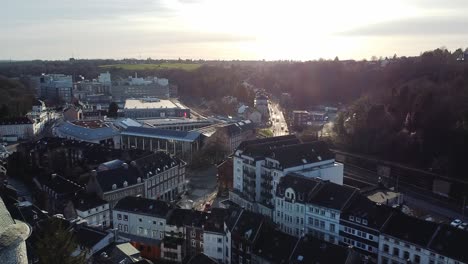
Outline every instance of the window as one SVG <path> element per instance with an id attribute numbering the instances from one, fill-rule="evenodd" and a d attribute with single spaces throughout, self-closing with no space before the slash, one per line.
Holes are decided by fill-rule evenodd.
<path id="1" fill-rule="evenodd" d="M 395 247 L 394 249 L 393 247 L 393 255 L 395 256 L 399 256 L 399 249 Z"/>
<path id="2" fill-rule="evenodd" d="M 139 218 L 139 222 L 142 222 L 142 220 L 143 219 Z"/>
<path id="3" fill-rule="evenodd" d="M 405 261 L 409 259 L 410 257 L 410 255 L 408 251 L 404 251 L 403 257 Z"/>
<path id="4" fill-rule="evenodd" d="M 128 232 L 128 225 L 124 225 L 124 232 Z"/>
<path id="5" fill-rule="evenodd" d="M 191 241 L 192 248 L 193 247 L 197 246 L 196 245 L 196 242 L 193 238 Z"/>
<path id="6" fill-rule="evenodd" d="M 312 217 L 308 217 L 308 224 L 313 225 L 313 218 Z"/>
<path id="7" fill-rule="evenodd" d="M 220 247 L 218 247 L 217 250 L 218 253 L 221 253 L 222 252 L 222 248 Z"/>
<path id="8" fill-rule="evenodd" d="M 349 216 L 349 220 L 354 221 L 354 216 Z"/>
<path id="9" fill-rule="evenodd" d="M 138 234 L 142 234 L 143 233 L 143 229 L 144 228 L 140 227 L 138 229 Z"/>
<path id="10" fill-rule="evenodd" d="M 389 246 L 386 244 L 384 244 L 383 249 L 384 252 L 389 253 Z"/>
<path id="11" fill-rule="evenodd" d="M 331 218 L 335 219 L 336 218 L 336 214 L 332 212 L 331 214 Z"/>
<path id="12" fill-rule="evenodd" d="M 154 221 L 153 220 L 153 224 L 156 224 L 158 222 Z"/>
<path id="13" fill-rule="evenodd" d="M 195 231 L 191 231 L 191 236 L 193 239 L 196 235 L 196 232 Z"/>
<path id="14" fill-rule="evenodd" d="M 218 238 L 217 241 L 218 243 L 222 243 L 222 239 L 220 238 Z"/>
<path id="15" fill-rule="evenodd" d="M 373 247 L 368 245 L 367 247 L 368 251 L 372 252 L 373 251 Z"/>
<path id="16" fill-rule="evenodd" d="M 357 223 L 361 223 L 361 218 L 356 217 L 356 221 Z"/>
<path id="17" fill-rule="evenodd" d="M 320 213 L 321 215 L 325 215 L 325 210 L 321 210 Z"/>
<path id="18" fill-rule="evenodd" d="M 319 209 L 318 208 L 314 208 L 316 209 L 314 210 L 317 215 L 319 213 Z"/>
<path id="19" fill-rule="evenodd" d="M 128 215 L 123 215 L 123 217 L 124 221 L 128 221 Z"/>
<path id="20" fill-rule="evenodd" d="M 373 236 L 369 234 L 368 238 L 369 240 L 373 240 Z"/>
<path id="21" fill-rule="evenodd" d="M 320 227 L 321 229 L 325 229 L 325 222 L 324 221 L 320 221 Z"/>
<path id="22" fill-rule="evenodd" d="M 367 225 L 368 224 L 367 220 L 363 219 L 362 222 L 363 225 Z"/>
<path id="23" fill-rule="evenodd" d="M 317 227 L 319 226 L 319 220 L 318 219 L 314 219 L 314 226 Z"/>
<path id="24" fill-rule="evenodd" d="M 122 225 L 120 224 L 118 224 L 118 230 L 121 231 L 122 229 Z"/>
<path id="25" fill-rule="evenodd" d="M 414 263 L 420 263 L 421 261 L 421 257 L 418 255 L 414 255 Z"/>
<path id="26" fill-rule="evenodd" d="M 122 219 L 122 215 L 121 214 L 117 214 L 117 219 L 120 220 Z"/>
<path id="27" fill-rule="evenodd" d="M 334 224 L 330 224 L 330 230 L 331 232 L 335 232 L 335 225 Z"/>
<path id="28" fill-rule="evenodd" d="M 246 246 L 246 252 L 249 253 L 250 253 L 250 247 L 248 246 Z"/>

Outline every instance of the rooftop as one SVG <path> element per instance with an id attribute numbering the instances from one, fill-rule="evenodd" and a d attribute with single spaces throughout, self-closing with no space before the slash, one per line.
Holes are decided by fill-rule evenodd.
<path id="1" fill-rule="evenodd" d="M 264 221 L 264 216 L 250 211 L 242 210 L 242 211 L 234 226 L 232 230 L 233 237 L 237 237 L 239 239 L 244 239 L 253 242 L 262 225 Z"/>
<path id="2" fill-rule="evenodd" d="M 86 140 L 99 140 L 108 138 L 113 137 L 118 135 L 117 131 L 111 127 L 96 127 L 92 128 L 74 124 L 69 122 L 66 122 L 57 127 L 59 132 L 77 139 Z M 87 122 L 86 120 L 82 122 Z"/>
<path id="3" fill-rule="evenodd" d="M 126 99 L 124 109 L 146 109 L 165 108 L 180 108 L 180 107 L 172 102 L 172 101 L 168 100 L 153 98 L 146 98 L 142 99 Z"/>
<path id="4" fill-rule="evenodd" d="M 131 212 L 137 214 L 144 214 L 156 217 L 162 218 L 166 218 L 170 209 L 170 205 L 166 202 L 158 200 L 149 199 L 138 197 L 128 196 L 118 201 L 113 210 Z"/>
<path id="5" fill-rule="evenodd" d="M 423 247 L 427 246 L 436 230 L 438 225 L 435 223 L 419 219 L 406 215 L 402 213 L 394 213 L 389 219 L 386 223 L 381 231 L 382 234 L 387 234 L 391 236 L 399 239 L 404 240 L 419 246 Z"/>
<path id="6" fill-rule="evenodd" d="M 291 173 L 281 178 L 279 183 L 277 186 L 277 196 L 282 197 L 284 196 L 284 192 L 287 188 L 291 188 L 297 193 L 301 193 L 305 196 L 302 197 L 307 197 L 307 193 L 313 191 L 316 187 L 320 185 L 321 182 L 322 181 L 314 178 L 308 178 L 301 175 Z"/>
<path id="7" fill-rule="evenodd" d="M 289 263 L 295 264 L 304 263 L 347 263 L 348 255 L 348 250 L 346 247 L 340 246 L 319 240 L 310 236 L 305 236 L 300 240 L 291 256 Z"/>
<path id="8" fill-rule="evenodd" d="M 102 170 L 97 172 L 96 178 L 103 192 L 113 191 L 113 185 L 115 184 L 116 189 L 124 188 L 125 182 L 127 182 L 127 186 L 131 186 L 137 184 L 140 176 L 138 169 L 136 167 L 129 165 L 125 163 L 122 163 L 122 166 L 118 168 L 106 170 Z"/>
<path id="9" fill-rule="evenodd" d="M 46 186 L 51 189 L 55 192 L 59 194 L 63 194 L 76 193 L 81 191 L 84 190 L 84 186 L 81 186 L 81 185 L 70 180 L 62 176 L 55 174 L 50 175 L 52 176 L 44 177 L 40 177 L 39 180 L 41 184 Z"/>
<path id="10" fill-rule="evenodd" d="M 309 202 L 321 206 L 338 210 L 342 210 L 351 199 L 352 199 L 353 195 L 357 195 L 357 189 L 347 186 L 339 185 L 328 181 L 326 182 L 322 182 L 321 186 L 309 197 Z"/>
<path id="11" fill-rule="evenodd" d="M 32 124 L 32 122 L 29 118 L 25 117 L 18 117 L 14 118 L 6 118 L 0 119 L 0 125 L 11 125 L 28 124 Z"/>
<path id="12" fill-rule="evenodd" d="M 296 140 L 298 144 L 299 142 L 299 141 L 295 135 L 284 135 L 286 136 L 281 136 L 265 138 L 261 139 L 250 140 L 244 141 L 239 145 L 238 149 L 241 150 L 245 150 L 246 147 L 253 145 L 269 143 L 272 143 L 280 141 L 291 140 Z"/>
<path id="13" fill-rule="evenodd" d="M 221 233 L 225 232 L 224 231 L 224 222 L 227 218 L 229 216 L 229 212 L 227 209 L 219 208 L 212 208 L 206 220 L 204 225 L 205 231 Z"/>
<path id="14" fill-rule="evenodd" d="M 289 258 L 291 255 L 297 242 L 297 238 L 287 234 L 274 229 L 266 225 L 261 229 L 253 247 L 253 254 L 259 256 L 268 261 L 280 264 L 284 264 L 289 263 Z"/>
<path id="15" fill-rule="evenodd" d="M 293 145 L 289 145 L 272 149 L 268 157 L 278 161 L 283 168 L 293 167 L 311 163 L 322 162 L 320 161 L 330 160 L 334 159 L 334 154 L 329 150 L 328 146 L 325 142 L 321 141 L 315 141 L 317 142 L 304 143 Z"/>
<path id="16" fill-rule="evenodd" d="M 217 264 L 218 262 L 202 253 L 200 253 L 190 258 L 187 264 Z"/>
<path id="17" fill-rule="evenodd" d="M 108 236 L 110 234 L 107 232 L 102 230 L 102 229 L 85 226 L 80 226 L 75 229 L 74 232 L 77 242 L 79 245 L 84 246 L 89 249 L 93 248 L 93 247 Z"/>
<path id="18" fill-rule="evenodd" d="M 88 128 L 92 129 L 109 127 L 106 123 L 101 120 L 79 120 L 71 122 L 71 123 L 77 126 Z"/>
<path id="19" fill-rule="evenodd" d="M 201 135 L 201 133 L 194 131 L 179 131 L 164 129 L 153 128 L 141 127 L 129 127 L 121 132 L 122 135 L 137 136 L 141 136 L 145 137 L 165 139 L 171 139 L 181 141 L 192 142 L 198 139 Z"/>
<path id="20" fill-rule="evenodd" d="M 90 209 L 107 204 L 108 204 L 108 202 L 100 198 L 96 195 L 92 194 L 79 194 L 74 201 L 74 205 L 76 210 L 83 211 L 87 211 Z"/>
<path id="21" fill-rule="evenodd" d="M 200 211 L 197 211 L 189 209 L 181 209 L 177 208 L 172 210 L 169 214 L 166 219 L 166 224 L 169 225 L 173 225 L 179 227 L 181 227 L 185 225 L 192 226 L 201 227 L 205 222 L 208 216 L 208 213 Z"/>
<path id="22" fill-rule="evenodd" d="M 367 221 L 367 227 L 376 229 L 380 230 L 384 224 L 389 218 L 394 210 L 391 207 L 373 202 L 361 194 L 357 194 L 347 205 L 343 210 L 341 214 L 343 216 L 342 219 L 349 220 L 349 216 L 353 216 L 355 218 L 353 219 L 360 218 Z M 353 223 L 356 224 L 356 222 Z"/>
<path id="23" fill-rule="evenodd" d="M 448 225 L 443 224 L 438 227 L 436 235 L 433 238 L 429 245 L 429 249 L 447 257 L 457 260 L 461 262 L 468 263 L 468 254 L 467 250 L 468 240 L 468 231 L 459 229 Z"/>

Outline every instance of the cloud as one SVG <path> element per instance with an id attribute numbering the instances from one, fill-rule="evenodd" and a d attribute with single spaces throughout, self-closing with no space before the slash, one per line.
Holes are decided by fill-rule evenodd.
<path id="1" fill-rule="evenodd" d="M 445 17 L 429 16 L 413 18 L 393 21 L 389 21 L 373 24 L 357 28 L 347 31 L 337 33 L 337 35 L 346 36 L 404 36 L 425 35 L 429 36 L 440 35 L 464 35 L 468 34 L 468 17 L 464 16 Z"/>

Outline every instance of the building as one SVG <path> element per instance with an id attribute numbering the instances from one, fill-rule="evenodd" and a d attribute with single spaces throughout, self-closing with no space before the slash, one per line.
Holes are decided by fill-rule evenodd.
<path id="1" fill-rule="evenodd" d="M 202 147 L 203 137 L 201 133 L 194 131 L 177 131 L 164 129 L 141 127 L 128 127 L 121 131 L 121 145 L 122 149 L 136 149 L 154 151 L 163 151 L 167 153 L 181 158 L 185 160 L 190 161 L 193 154 L 197 152 Z"/>
<path id="2" fill-rule="evenodd" d="M 187 233 L 186 227 L 197 224 L 200 219 L 196 214 L 201 214 L 201 212 L 190 210 L 176 208 L 170 211 L 167 218 L 166 218 L 165 235 L 161 245 L 161 257 L 163 260 L 177 262 L 179 263 L 188 256 L 189 247 L 193 247 L 189 245 L 190 237 Z M 194 248 L 196 245 L 196 241 L 193 246 Z M 194 238 L 196 240 L 196 234 Z M 189 240 L 186 238 L 189 237 Z"/>
<path id="3" fill-rule="evenodd" d="M 208 127 L 203 128 L 196 130 L 207 136 L 206 143 L 207 145 L 210 141 L 216 144 L 221 144 L 224 148 L 228 154 L 232 154 L 242 141 L 252 140 L 256 138 L 255 125 L 252 121 L 248 120 L 227 124 L 218 124 Z"/>
<path id="4" fill-rule="evenodd" d="M 29 263 L 27 255 L 26 245 L 25 241 L 30 235 L 32 231 L 30 226 L 18 220 L 13 219 L 5 206 L 5 205 L 1 197 L 0 200 L 0 258 L 2 261 L 2 263 L 9 264 L 25 264 Z"/>
<path id="5" fill-rule="evenodd" d="M 145 197 L 152 199 L 159 199 L 170 202 L 176 200 L 179 195 L 185 190 L 185 171 L 186 163 L 178 158 L 169 155 L 163 152 L 157 152 L 150 155 L 137 159 L 131 162 L 139 169 L 145 184 Z"/>
<path id="6" fill-rule="evenodd" d="M 242 142 L 233 156 L 234 186 L 234 190 L 230 194 L 230 200 L 250 210 L 256 211 L 266 215 L 272 218 L 273 208 L 273 196 L 280 179 L 285 175 L 292 172 L 311 178 L 317 178 L 330 181 L 339 185 L 343 185 L 343 164 L 335 162 L 334 155 L 328 148 L 327 144 L 321 141 L 306 143 L 302 143 L 293 135 L 287 136 L 275 137 Z"/>
<path id="7" fill-rule="evenodd" d="M 188 109 L 179 104 L 169 100 L 160 99 L 156 98 L 144 98 L 140 99 L 126 99 L 123 111 L 125 117 L 132 118 L 158 118 L 177 117 L 190 118 L 190 109 Z"/>
<path id="8" fill-rule="evenodd" d="M 198 120 L 186 118 L 158 118 L 154 119 L 138 119 L 146 127 L 150 127 L 154 128 L 174 130 L 181 131 L 189 131 L 194 130 L 212 125 L 212 122 L 208 120 Z"/>
<path id="9" fill-rule="evenodd" d="M 312 125 L 317 124 L 322 124 L 328 121 L 328 116 L 327 112 L 321 111 L 301 111 L 295 110 L 297 111 L 293 111 L 293 126 L 296 128 L 301 128 Z"/>
<path id="10" fill-rule="evenodd" d="M 84 251 L 86 252 L 86 259 L 91 262 L 92 257 L 99 251 L 110 245 L 110 244 L 114 242 L 114 235 L 112 232 L 108 232 L 101 229 L 80 224 L 74 227 L 72 232 L 73 232 L 76 242 L 79 246 L 76 250 L 75 254 L 79 254 Z"/>
<path id="11" fill-rule="evenodd" d="M 300 175 L 289 174 L 281 178 L 276 190 L 275 197 L 275 204 L 273 216 L 273 220 L 282 232 L 298 237 L 309 231 L 305 229 L 307 219 L 306 216 L 306 211 L 308 207 L 307 203 L 310 196 L 317 188 L 320 188 L 321 180 L 306 178 Z"/>
<path id="12" fill-rule="evenodd" d="M 340 217 L 341 213 L 348 203 L 352 200 L 354 196 L 358 195 L 358 190 L 352 187 L 336 184 L 332 182 L 323 181 L 317 189 L 313 193 L 308 200 L 308 206 L 306 212 L 306 228 L 307 232 L 320 239 L 334 244 L 338 244 L 340 240 L 339 232 L 341 228 L 340 223 Z"/>
<path id="13" fill-rule="evenodd" d="M 34 122 L 27 117 L 18 117 L 16 118 L 6 118 L 0 120 L 0 136 L 4 138 L 5 137 L 14 137 L 18 139 L 27 139 L 32 137 L 35 135 Z"/>
<path id="14" fill-rule="evenodd" d="M 129 263 L 148 264 L 152 263 L 141 257 L 141 253 L 130 243 L 126 243 L 113 243 L 99 251 L 94 254 L 93 259 L 93 263 L 98 264 L 123 263 Z"/>
<path id="15" fill-rule="evenodd" d="M 169 80 L 164 78 L 150 77 L 144 78 L 136 76 L 134 77 L 130 76 L 126 79 L 116 81 L 112 88 L 112 95 L 114 99 L 118 101 L 122 101 L 129 98 L 142 97 L 153 97 L 166 99 L 170 97 L 171 93 L 171 85 L 169 85 Z"/>
<path id="16" fill-rule="evenodd" d="M 432 238 L 427 248 L 431 251 L 429 254 L 429 263 L 437 263 L 441 262 L 458 264 L 456 263 L 468 263 L 468 255 L 466 250 L 466 246 L 468 242 L 468 231 L 447 225 L 441 224 L 438 228 L 435 235 Z"/>
<path id="17" fill-rule="evenodd" d="M 72 76 L 68 75 L 58 74 L 43 74 L 40 78 L 40 90 L 41 98 L 48 100 L 51 100 L 57 102 L 63 102 L 67 103 L 71 102 L 72 97 L 73 81 Z"/>
<path id="18" fill-rule="evenodd" d="M 65 122 L 61 124 L 54 129 L 54 134 L 58 137 L 74 140 L 82 141 L 104 145 L 114 148 L 120 148 L 120 136 L 117 130 L 110 124 L 108 124 L 100 120 L 91 120 L 87 121 L 81 120 L 70 122 Z"/>
<path id="19" fill-rule="evenodd" d="M 78 195 L 83 192 L 85 188 L 81 185 L 62 176 L 54 173 L 49 176 L 40 177 L 36 178 L 35 182 L 45 197 L 45 201 L 44 208 L 48 212 L 56 214 L 63 214 L 67 218 L 73 218 L 75 214 L 74 208 L 69 206 L 71 202 L 75 200 Z"/>
<path id="20" fill-rule="evenodd" d="M 205 254 L 201 253 L 202 254 L 198 254 L 192 257 L 188 260 L 187 264 L 217 264 L 220 263 L 214 260 L 214 259 L 210 257 Z"/>
<path id="21" fill-rule="evenodd" d="M 263 115 L 261 116 L 267 117 L 269 116 L 268 97 L 262 94 L 258 95 L 257 95 L 254 100 L 254 107 Z"/>
<path id="22" fill-rule="evenodd" d="M 63 116 L 65 121 L 69 121 L 73 122 L 74 121 L 83 119 L 83 113 L 82 109 L 75 106 L 69 106 L 65 108 L 63 112 Z"/>
<path id="23" fill-rule="evenodd" d="M 228 157 L 225 161 L 218 165 L 217 166 L 217 171 L 218 189 L 218 193 L 222 193 L 234 190 L 233 189 L 233 161 L 232 157 Z"/>
<path id="24" fill-rule="evenodd" d="M 98 170 L 93 170 L 86 185 L 86 191 L 89 193 L 95 193 L 102 199 L 108 202 L 111 209 L 115 206 L 120 199 L 129 196 L 138 196 L 145 197 L 145 184 L 139 172 L 139 170 L 136 166 L 117 160 L 112 165 L 110 168 L 105 168 L 99 165 Z"/>
<path id="25" fill-rule="evenodd" d="M 232 211 L 226 220 L 224 228 L 226 235 L 226 255 L 226 263 L 240 263 L 238 264 L 247 263 L 252 263 L 252 255 L 255 241 L 265 221 L 264 216 L 245 210 L 239 208 Z"/>
<path id="26" fill-rule="evenodd" d="M 252 252 L 252 259 L 251 263 L 264 264 L 289 263 L 290 257 L 299 241 L 297 238 L 282 232 L 274 229 L 266 224 L 261 230 L 254 244 Z"/>
<path id="27" fill-rule="evenodd" d="M 160 244 L 164 237 L 166 221 L 170 208 L 169 204 L 163 201 L 128 196 L 120 200 L 113 209 L 113 226 L 118 229 L 118 236 L 122 239 L 129 241 L 141 252 L 141 256 L 153 260 L 161 258 Z"/>
<path id="28" fill-rule="evenodd" d="M 74 202 L 74 206 L 75 208 L 77 217 L 86 221 L 88 226 L 99 227 L 105 229 L 109 227 L 111 223 L 110 207 L 108 202 L 100 198 L 96 195 L 88 194 L 82 194 L 77 197 Z"/>
<path id="29" fill-rule="evenodd" d="M 427 249 L 427 248 L 438 227 L 438 224 L 431 222 L 422 220 L 405 215 L 402 213 L 394 213 L 387 221 L 382 228 L 379 240 L 379 258 L 378 263 L 407 263 L 408 259 L 412 263 L 440 263 L 433 252 Z M 444 260 L 442 263 L 446 263 Z"/>
<path id="30" fill-rule="evenodd" d="M 203 243 L 203 250 L 204 254 L 220 263 L 224 263 L 226 258 L 225 255 L 226 255 L 225 244 L 226 235 L 224 231 L 224 221 L 229 217 L 229 212 L 227 209 L 217 208 L 212 208 L 204 224 Z"/>
<path id="31" fill-rule="evenodd" d="M 307 125 L 307 122 L 309 122 L 309 113 L 306 111 L 295 110 L 294 112 L 293 110 L 293 127 L 302 127 Z"/>
<path id="32" fill-rule="evenodd" d="M 340 216 L 340 229 L 339 231 L 341 239 L 340 243 L 352 246 L 363 255 L 367 255 L 376 262 L 379 251 L 379 245 L 380 231 L 389 218 L 394 212 L 390 207 L 374 202 L 362 195 L 356 195 L 346 206 L 343 210 Z"/>

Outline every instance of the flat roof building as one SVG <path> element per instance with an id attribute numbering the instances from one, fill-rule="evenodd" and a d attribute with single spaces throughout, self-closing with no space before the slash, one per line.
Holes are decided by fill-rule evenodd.
<path id="1" fill-rule="evenodd" d="M 175 117 L 179 117 L 190 118 L 190 110 L 170 100 L 167 100 L 155 98 L 142 98 L 140 99 L 127 99 L 125 102 L 124 108 L 123 110 L 125 117 L 136 118 L 158 118 Z"/>

